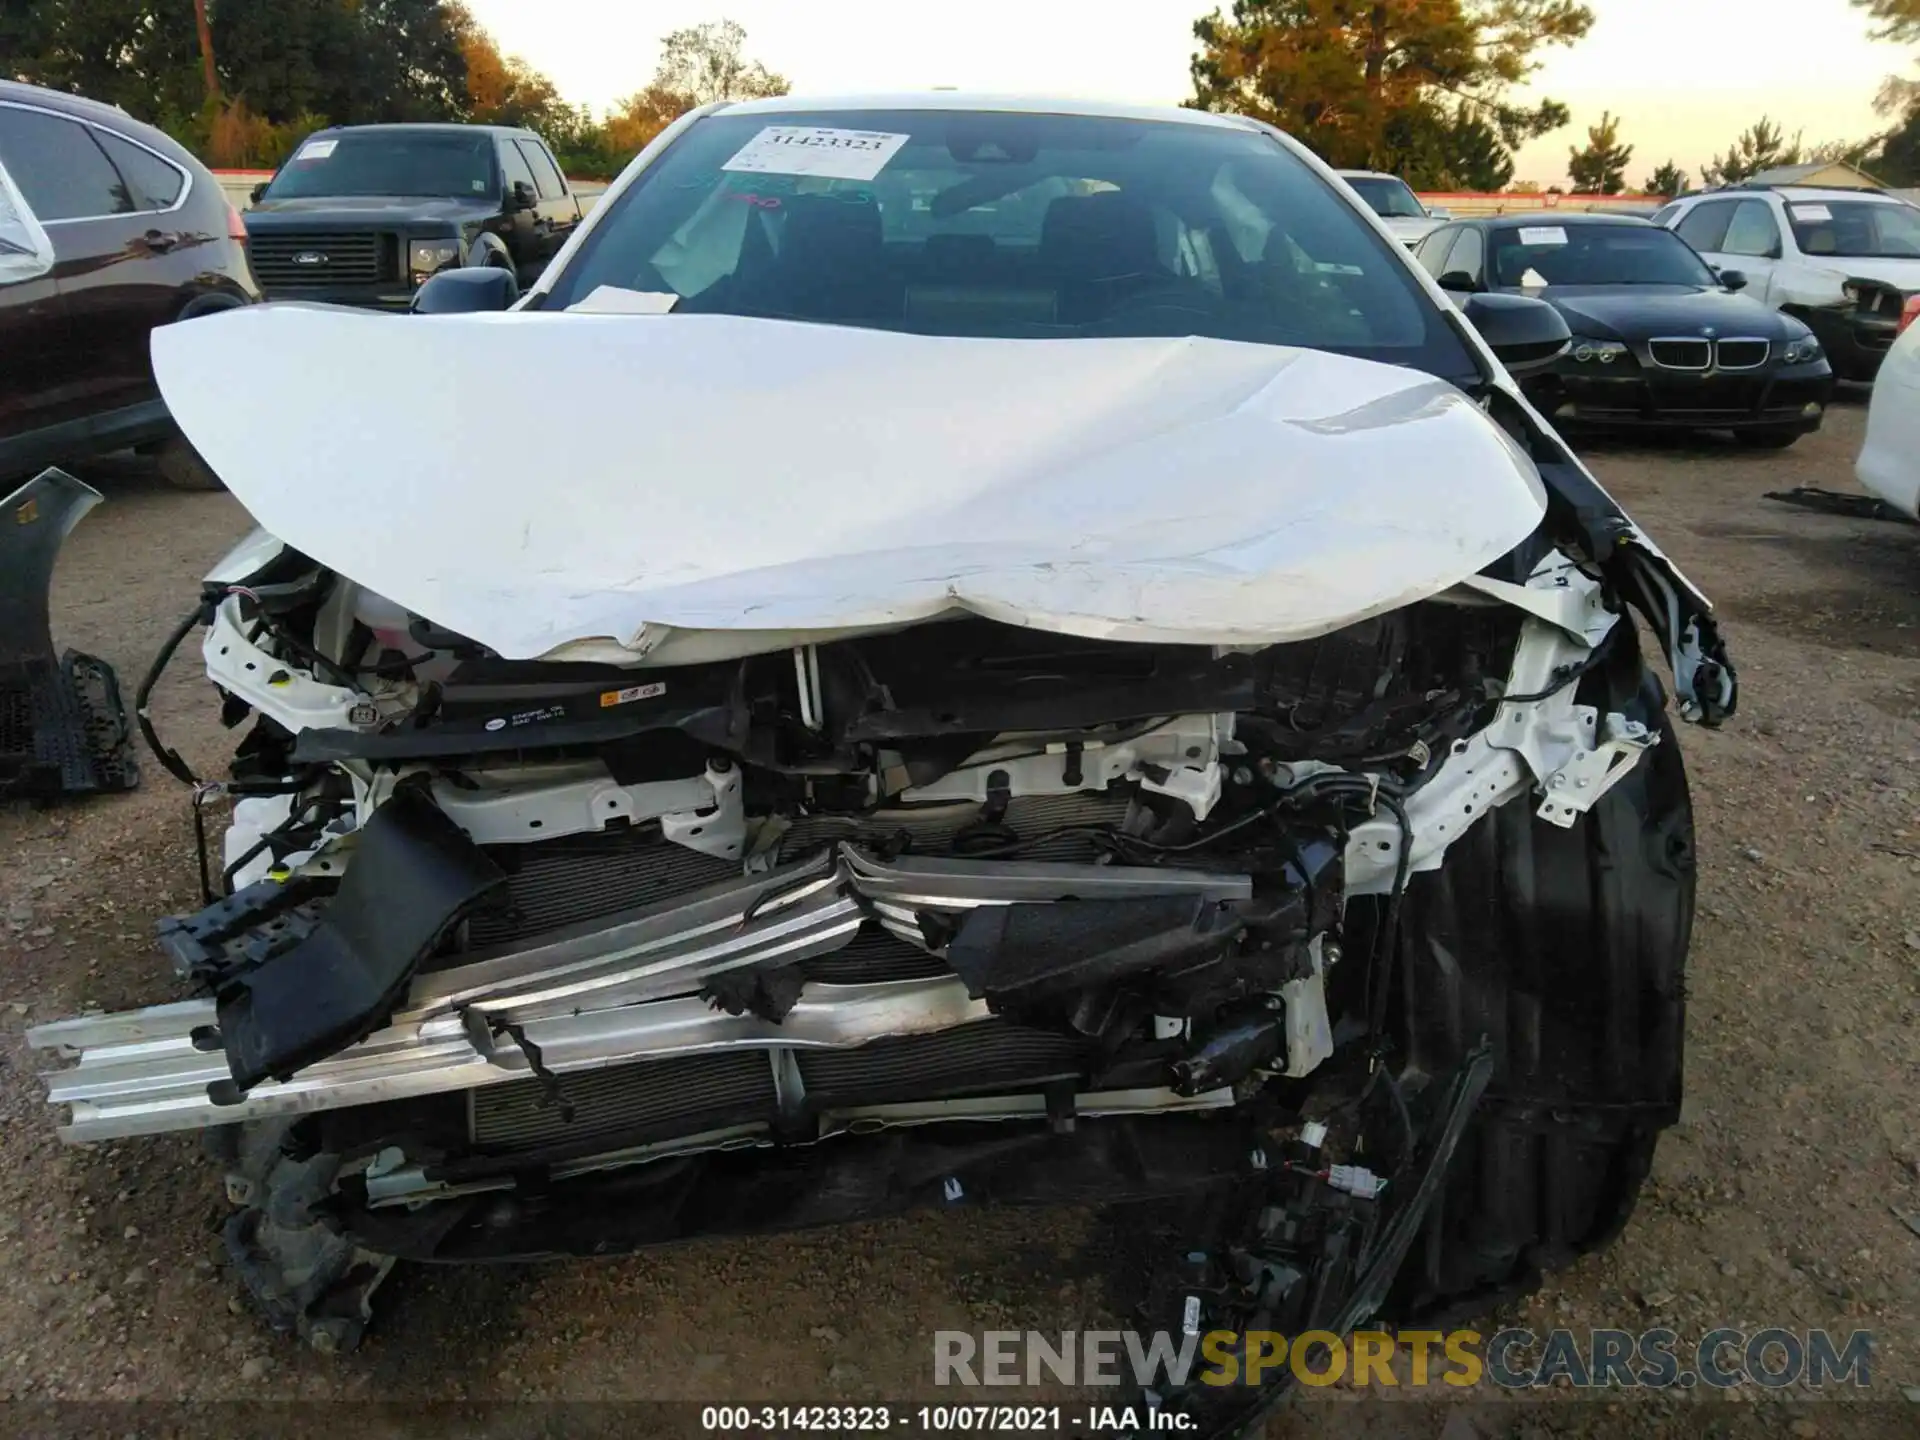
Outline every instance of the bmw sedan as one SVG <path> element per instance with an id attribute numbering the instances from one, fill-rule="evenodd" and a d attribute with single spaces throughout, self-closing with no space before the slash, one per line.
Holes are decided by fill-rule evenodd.
<path id="1" fill-rule="evenodd" d="M 1731 430 L 1743 443 L 1778 449 L 1819 428 L 1835 380 L 1819 342 L 1805 324 L 1739 292 L 1746 280 L 1738 270 L 1715 271 L 1678 236 L 1640 219 L 1618 215 L 1549 213 L 1492 217 L 1443 227 L 1418 246 L 1416 257 L 1446 290 L 1460 294 L 1499 292 L 1537 296 L 1560 310 L 1575 338 L 1559 362 L 1526 378 L 1525 392 L 1546 414 L 1571 427 Z"/>

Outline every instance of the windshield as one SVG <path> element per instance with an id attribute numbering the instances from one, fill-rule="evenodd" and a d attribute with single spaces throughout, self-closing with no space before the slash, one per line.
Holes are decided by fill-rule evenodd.
<path id="1" fill-rule="evenodd" d="M 572 306 L 602 287 L 675 295 L 675 311 L 779 317 L 941 334 L 1009 338 L 1188 335 L 1320 348 L 1404 363 L 1452 376 L 1475 374 L 1473 360 L 1400 259 L 1323 180 L 1266 134 L 1214 125 L 1012 113 L 865 111 L 758 116 L 721 113 L 698 122 L 598 215 L 577 256 L 553 282 L 548 308 Z"/>
<path id="2" fill-rule="evenodd" d="M 1825 255 L 1859 257 L 1920 258 L 1920 208 L 1894 202 L 1830 201 L 1789 203 L 1786 210 L 1801 252 L 1809 256 Z"/>
<path id="3" fill-rule="evenodd" d="M 495 174 L 492 136 L 483 132 L 417 132 L 365 131 L 317 136 L 305 142 L 273 179 L 264 198 L 275 199 L 339 196 L 371 196 L 496 197 L 501 189 Z"/>
<path id="4" fill-rule="evenodd" d="M 1492 232 L 1493 284 L 1508 288 L 1531 288 L 1560 285 L 1674 285 L 1709 288 L 1719 282 L 1701 257 L 1673 232 L 1646 224 L 1526 224 Z"/>
<path id="5" fill-rule="evenodd" d="M 1428 218 L 1427 213 L 1418 198 L 1404 182 L 1392 177 L 1346 176 L 1347 182 L 1378 215 L 1385 218 Z"/>

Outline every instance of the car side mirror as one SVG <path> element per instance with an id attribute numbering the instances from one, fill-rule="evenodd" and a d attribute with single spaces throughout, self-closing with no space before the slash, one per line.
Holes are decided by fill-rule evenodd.
<path id="1" fill-rule="evenodd" d="M 261 182 L 255 184 L 250 191 L 250 202 L 256 205 L 260 203 L 264 197 L 270 182 Z"/>
<path id="2" fill-rule="evenodd" d="M 1530 296 L 1499 294 L 1474 294 L 1465 301 L 1461 311 L 1512 376 L 1519 377 L 1548 367 L 1564 353 L 1571 342 L 1571 332 L 1558 310 L 1546 301 Z"/>
<path id="3" fill-rule="evenodd" d="M 485 266 L 442 270 L 424 282 L 415 293 L 409 309 L 416 314 L 449 314 L 504 311 L 518 300 L 520 293 L 517 280 L 512 270 L 502 267 Z"/>
<path id="4" fill-rule="evenodd" d="M 505 201 L 505 210 L 509 212 L 524 211 L 534 209 L 537 204 L 537 197 L 533 188 L 526 181 L 514 181 L 508 191 Z"/>
<path id="5" fill-rule="evenodd" d="M 1449 291 L 1470 293 L 1475 291 L 1476 283 L 1472 275 L 1464 271 L 1448 271 L 1441 275 L 1437 282 L 1441 288 Z"/>
<path id="6" fill-rule="evenodd" d="M 1748 283 L 1748 277 L 1744 272 L 1737 269 L 1726 269 L 1718 272 L 1718 278 L 1722 286 L 1729 291 L 1737 291 L 1745 288 Z"/>

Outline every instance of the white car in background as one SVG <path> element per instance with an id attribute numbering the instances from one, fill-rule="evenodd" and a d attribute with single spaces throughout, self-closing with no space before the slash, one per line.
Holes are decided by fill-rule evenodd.
<path id="1" fill-rule="evenodd" d="M 1345 170 L 1337 172 L 1371 209 L 1382 218 L 1390 232 L 1406 246 L 1412 248 L 1452 216 L 1446 209 L 1427 207 L 1404 181 L 1393 175 L 1377 172 Z"/>
<path id="2" fill-rule="evenodd" d="M 1907 298 L 1899 324 L 1899 335 L 1882 366 L 1869 409 L 1867 437 L 1855 472 L 1862 486 L 1909 517 L 1920 518 L 1920 322 L 1920 293 Z"/>
<path id="3" fill-rule="evenodd" d="M 1804 321 L 1815 333 L 1840 379 L 1872 381 L 1894 339 L 1905 301 L 1920 290 L 1920 209 L 1883 192 L 1794 186 L 1732 187 L 1682 198 L 1658 212 L 1653 219 L 1678 233 L 1714 267 L 1735 269 L 1747 276 L 1746 292 Z"/>

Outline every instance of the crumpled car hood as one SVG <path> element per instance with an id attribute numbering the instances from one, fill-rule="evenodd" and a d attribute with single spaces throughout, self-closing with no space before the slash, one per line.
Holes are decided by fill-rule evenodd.
<path id="1" fill-rule="evenodd" d="M 188 438 L 264 528 L 319 562 L 506 657 L 698 659 L 910 624 L 957 611 L 1079 636 L 1172 643 L 1260 645 L 1315 636 L 1440 592 L 1497 559 L 1537 527 L 1546 499 L 1534 465 L 1461 391 L 1420 372 L 1310 351 L 1204 339 L 1013 340 L 949 338 L 730 316 L 629 317 L 531 313 L 424 317 L 269 304 L 155 330 L 151 346 L 163 396 Z"/>

